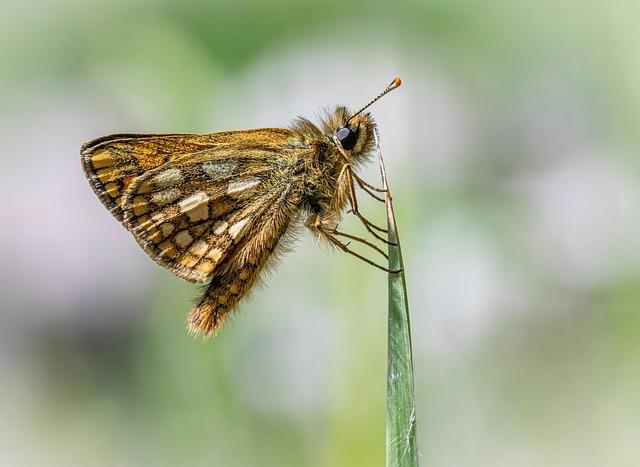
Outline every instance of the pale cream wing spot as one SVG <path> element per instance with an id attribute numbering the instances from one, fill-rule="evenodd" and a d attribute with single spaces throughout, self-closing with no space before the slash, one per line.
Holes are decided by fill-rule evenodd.
<path id="1" fill-rule="evenodd" d="M 169 236 L 173 231 L 175 229 L 175 225 L 171 222 L 167 222 L 160 225 L 160 230 L 162 234 L 165 238 Z"/>
<path id="2" fill-rule="evenodd" d="M 213 247 L 215 248 L 211 248 L 207 254 L 207 257 L 211 259 L 214 263 L 216 263 L 222 258 L 223 254 L 223 253 L 220 249 Z"/>
<path id="3" fill-rule="evenodd" d="M 250 225 L 249 220 L 250 222 L 250 217 L 245 217 L 232 225 L 229 229 L 229 234 L 235 242 L 240 241 L 242 237 L 246 232 Z"/>
<path id="4" fill-rule="evenodd" d="M 160 188 L 166 188 L 180 185 L 180 184 L 184 183 L 184 178 L 182 174 L 180 169 L 174 167 L 163 170 L 156 175 L 151 179 L 153 184 Z"/>
<path id="5" fill-rule="evenodd" d="M 228 223 L 225 221 L 217 221 L 212 227 L 214 234 L 218 236 L 223 234 L 226 230 L 228 227 Z"/>
<path id="6" fill-rule="evenodd" d="M 181 193 L 180 189 L 176 188 L 170 188 L 160 191 L 156 192 L 151 195 L 151 201 L 156 204 L 160 206 L 165 205 L 174 201 L 178 199 Z"/>
<path id="7" fill-rule="evenodd" d="M 209 217 L 208 208 L 209 196 L 204 191 L 198 191 L 183 199 L 178 204 L 181 212 L 187 215 L 192 222 L 205 220 Z"/>
<path id="8" fill-rule="evenodd" d="M 201 168 L 212 180 L 216 180 L 220 179 L 225 178 L 231 175 L 233 171 L 238 165 L 236 161 L 232 160 L 219 160 L 217 161 L 210 161 L 202 163 Z"/>
<path id="9" fill-rule="evenodd" d="M 244 179 L 230 181 L 228 185 L 227 192 L 230 195 L 237 195 L 246 191 L 252 190 L 261 183 L 261 179 L 257 177 L 249 177 Z"/>
<path id="10" fill-rule="evenodd" d="M 209 245 L 203 240 L 199 240 L 195 242 L 194 242 L 190 248 L 189 251 L 194 255 L 200 257 L 204 256 L 209 248 Z"/>
<path id="11" fill-rule="evenodd" d="M 185 248 L 191 244 L 193 240 L 192 236 L 190 234 L 187 230 L 183 230 L 175 235 L 175 241 L 179 247 L 184 248 Z"/>

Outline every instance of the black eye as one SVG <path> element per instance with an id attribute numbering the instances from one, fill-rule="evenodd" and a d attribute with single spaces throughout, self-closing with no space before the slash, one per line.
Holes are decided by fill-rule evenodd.
<path id="1" fill-rule="evenodd" d="M 337 131 L 336 135 L 342 146 L 346 150 L 351 150 L 355 145 L 357 141 L 357 135 L 356 130 L 348 127 L 343 127 Z"/>

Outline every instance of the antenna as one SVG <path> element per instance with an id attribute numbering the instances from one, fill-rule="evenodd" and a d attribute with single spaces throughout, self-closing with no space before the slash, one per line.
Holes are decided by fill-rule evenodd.
<path id="1" fill-rule="evenodd" d="M 350 120 L 361 113 L 378 100 L 391 91 L 397 88 L 401 85 L 401 80 L 399 77 L 395 77 L 389 85 L 379 94 L 367 104 L 355 113 L 350 116 L 346 121 L 345 126 L 347 125 Z"/>

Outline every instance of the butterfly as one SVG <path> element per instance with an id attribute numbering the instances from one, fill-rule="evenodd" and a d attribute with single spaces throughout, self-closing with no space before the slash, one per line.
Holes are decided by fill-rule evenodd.
<path id="1" fill-rule="evenodd" d="M 296 118 L 288 128 L 267 128 L 199 134 L 115 134 L 95 139 L 84 144 L 81 149 L 81 162 L 88 181 L 102 203 L 133 235 L 139 244 L 154 261 L 186 281 L 208 284 L 203 296 L 188 316 L 187 325 L 190 332 L 210 336 L 216 333 L 228 315 L 259 278 L 260 274 L 286 245 L 300 223 L 312 230 L 317 237 L 381 269 L 388 270 L 351 249 L 340 237 L 363 243 L 385 256 L 384 252 L 370 241 L 339 231 L 337 226 L 347 205 L 376 239 L 387 242 L 379 233 L 386 231 L 369 221 L 357 208 L 356 185 L 377 199 L 384 201 L 376 192 L 385 192 L 366 182 L 355 173 L 355 169 L 370 157 L 377 141 L 376 125 L 372 116 L 364 111 L 383 96 L 400 85 L 400 78 L 395 78 L 382 92 L 360 110 L 353 112 L 340 105 L 325 115 L 319 126 L 304 118 Z"/>

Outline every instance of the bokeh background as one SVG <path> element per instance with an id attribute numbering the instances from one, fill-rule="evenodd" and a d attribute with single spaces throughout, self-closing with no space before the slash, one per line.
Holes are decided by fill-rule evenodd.
<path id="1" fill-rule="evenodd" d="M 306 233 L 268 281 L 212 341 L 193 340 L 184 330 L 184 319 L 199 290 L 156 266 L 100 204 L 82 175 L 78 149 L 84 141 L 113 132 L 205 132 L 287 124 L 295 115 L 315 116 L 322 107 L 342 103 L 358 108 L 398 74 L 405 84 L 371 109 L 378 121 L 404 249 L 413 323 L 419 439 L 423 466 L 640 466 L 640 131 L 640 5 L 626 0 L 345 1 L 158 1 L 2 0 L 0 22 L 1 275 L 0 280 L 0 465 L 15 466 L 383 466 L 386 356 L 386 275 L 352 259 L 318 246 Z M 365 200 L 363 209 L 380 222 L 385 218 L 381 205 Z M 345 228 L 357 232 L 357 224 L 347 218 Z M 375 180 L 374 164 L 364 174 Z"/>

